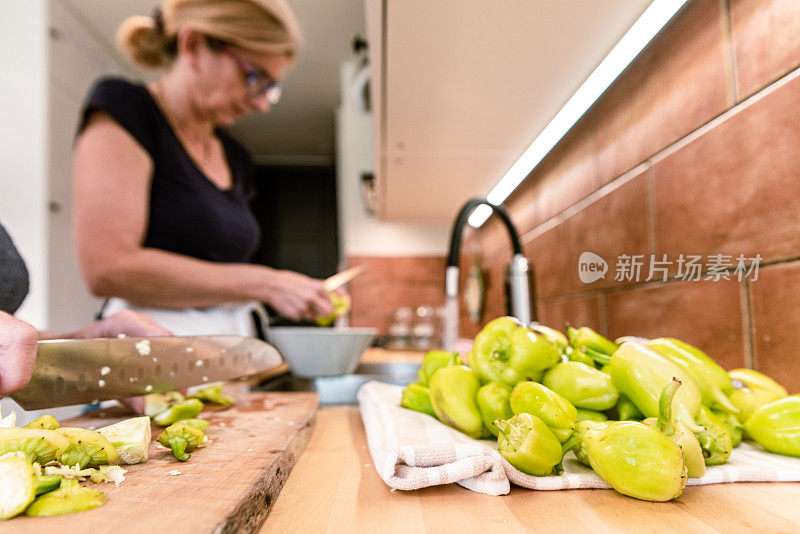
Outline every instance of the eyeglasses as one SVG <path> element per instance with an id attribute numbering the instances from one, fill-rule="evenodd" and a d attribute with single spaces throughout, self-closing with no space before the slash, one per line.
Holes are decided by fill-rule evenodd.
<path id="1" fill-rule="evenodd" d="M 244 60 L 236 53 L 227 46 L 223 46 L 221 50 L 232 59 L 246 75 L 247 87 L 248 91 L 252 97 L 257 99 L 266 95 L 270 105 L 274 105 L 279 102 L 282 94 L 282 88 L 280 84 L 266 73 L 257 70 Z"/>

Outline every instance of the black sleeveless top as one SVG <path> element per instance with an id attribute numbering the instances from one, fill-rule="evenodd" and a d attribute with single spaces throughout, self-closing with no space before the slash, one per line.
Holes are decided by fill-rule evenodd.
<path id="1" fill-rule="evenodd" d="M 104 111 L 129 132 L 149 155 L 154 165 L 150 193 L 148 223 L 143 246 L 172 252 L 208 261 L 237 263 L 247 262 L 255 251 L 260 235 L 259 227 L 249 207 L 249 201 L 253 193 L 253 164 L 247 150 L 223 130 L 216 128 L 216 134 L 221 141 L 232 176 L 232 188 L 222 191 L 202 173 L 188 154 L 145 86 L 114 78 L 104 78 L 95 83 L 89 92 L 82 109 L 79 132 L 83 131 L 92 112 L 96 110 Z"/>
<path id="2" fill-rule="evenodd" d="M 29 276 L 25 263 L 14 244 L 12 239 L 0 223 L 0 310 L 13 315 L 23 302 L 28 292 L 29 286 Z"/>

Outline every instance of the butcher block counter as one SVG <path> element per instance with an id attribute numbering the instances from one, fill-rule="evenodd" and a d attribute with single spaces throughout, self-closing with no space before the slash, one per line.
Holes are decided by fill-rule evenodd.
<path id="1" fill-rule="evenodd" d="M 322 407 L 318 412 L 310 441 L 294 467 L 262 529 L 262 534 L 277 532 L 387 532 L 476 533 L 537 531 L 550 533 L 561 532 L 743 532 L 800 533 L 800 483 L 732 483 L 688 487 L 680 499 L 667 503 L 649 503 L 622 496 L 610 490 L 533 491 L 513 486 L 509 495 L 497 497 L 475 493 L 454 484 L 409 492 L 393 491 L 383 483 L 372 464 L 360 415 L 356 407 Z"/>
<path id="2" fill-rule="evenodd" d="M 408 492 L 391 490 L 380 478 L 372 463 L 358 407 L 320 407 L 309 443 L 294 467 L 262 529 L 262 534 L 276 532 L 474 532 L 482 534 L 493 532 L 676 532 L 741 532 L 800 533 L 800 483 L 731 483 L 688 487 L 679 499 L 668 503 L 649 503 L 622 496 L 611 490 L 534 491 L 513 486 L 509 495 L 497 497 L 479 494 L 453 484 Z M 378 363 L 422 361 L 422 352 L 370 349 L 364 355 L 361 362 Z"/>

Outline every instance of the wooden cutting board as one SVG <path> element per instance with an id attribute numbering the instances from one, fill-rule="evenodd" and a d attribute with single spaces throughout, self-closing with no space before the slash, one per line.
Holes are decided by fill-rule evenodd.
<path id="1" fill-rule="evenodd" d="M 113 534 L 163 532 L 176 533 L 233 533 L 257 531 L 264 521 L 297 459 L 309 440 L 318 405 L 317 395 L 313 393 L 257 392 L 237 395 L 237 405 L 227 409 L 204 412 L 202 416 L 211 422 L 206 432 L 210 443 L 192 452 L 190 460 L 185 462 L 176 461 L 170 450 L 163 448 L 154 441 L 162 429 L 154 425 L 149 461 L 127 467 L 126 479 L 118 488 L 112 484 L 82 484 L 104 492 L 108 500 L 103 506 L 90 511 L 48 518 L 17 517 L 0 523 L 0 532 L 22 532 L 26 534 L 109 533 Z M 97 412 L 72 420 L 64 425 L 97 428 L 124 419 L 119 413 Z"/>

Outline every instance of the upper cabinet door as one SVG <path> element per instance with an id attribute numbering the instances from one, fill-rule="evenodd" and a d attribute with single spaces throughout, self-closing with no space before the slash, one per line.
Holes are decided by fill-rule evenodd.
<path id="1" fill-rule="evenodd" d="M 367 0 L 367 19 L 371 61 L 377 185 L 379 197 L 378 215 L 383 220 L 450 222 L 466 198 L 486 195 L 651 2 L 647 0 L 505 0 L 496 3 L 483 0 Z"/>

